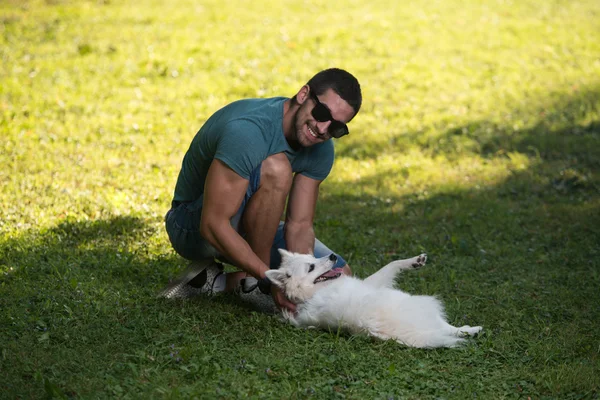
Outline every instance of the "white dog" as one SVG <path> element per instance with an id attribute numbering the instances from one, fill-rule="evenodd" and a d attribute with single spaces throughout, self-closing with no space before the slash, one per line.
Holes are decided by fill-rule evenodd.
<path id="1" fill-rule="evenodd" d="M 284 311 L 284 317 L 297 327 L 316 327 L 335 330 L 342 328 L 353 334 L 364 333 L 385 340 L 392 339 L 402 344 L 421 348 L 444 347 L 455 347 L 464 341 L 463 337 L 475 335 L 483 329 L 479 326 L 474 327 L 464 326 L 457 328 L 447 323 L 442 304 L 436 297 L 411 295 L 393 288 L 395 275 L 403 270 L 419 268 L 425 264 L 427 258 L 425 254 L 409 259 L 392 262 L 364 280 L 344 275 L 338 270 L 332 269 L 337 259 L 335 255 L 318 259 L 310 255 L 291 253 L 285 250 L 279 250 L 282 256 L 280 269 L 267 271 L 267 276 L 271 282 L 281 288 L 288 298 L 298 304 L 296 316 Z"/>

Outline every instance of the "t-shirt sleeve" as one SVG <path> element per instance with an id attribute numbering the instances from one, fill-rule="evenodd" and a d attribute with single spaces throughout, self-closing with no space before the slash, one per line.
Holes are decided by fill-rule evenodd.
<path id="1" fill-rule="evenodd" d="M 307 148 L 306 156 L 299 160 L 299 163 L 297 171 L 301 174 L 313 179 L 320 181 L 324 180 L 329 174 L 332 168 L 334 160 L 334 145 L 332 140 L 327 141 Z"/>
<path id="2" fill-rule="evenodd" d="M 251 173 L 267 156 L 267 147 L 261 130 L 255 123 L 243 119 L 228 121 L 219 137 L 214 158 L 218 159 L 223 162 L 238 174 L 245 179 L 249 179 Z"/>

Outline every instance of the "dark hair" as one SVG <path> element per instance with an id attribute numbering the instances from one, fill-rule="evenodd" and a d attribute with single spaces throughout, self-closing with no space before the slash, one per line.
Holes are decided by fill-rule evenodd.
<path id="1" fill-rule="evenodd" d="M 306 83 L 318 96 L 322 94 L 329 89 L 331 89 L 335 92 L 353 108 L 356 115 L 360 109 L 362 102 L 362 97 L 360 85 L 357 79 L 351 74 L 344 70 L 336 68 L 331 68 L 319 72 Z"/>

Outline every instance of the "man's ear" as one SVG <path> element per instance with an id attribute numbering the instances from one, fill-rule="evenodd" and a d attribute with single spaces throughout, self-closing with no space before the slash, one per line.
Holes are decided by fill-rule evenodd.
<path id="1" fill-rule="evenodd" d="M 271 281 L 271 283 L 275 285 L 280 288 L 284 288 L 285 284 L 285 280 L 287 279 L 287 275 L 285 272 L 278 270 L 270 270 L 265 272 L 266 277 Z"/>
<path id="2" fill-rule="evenodd" d="M 304 85 L 295 96 L 296 100 L 297 103 L 301 105 L 308 99 L 310 89 L 308 85 Z"/>

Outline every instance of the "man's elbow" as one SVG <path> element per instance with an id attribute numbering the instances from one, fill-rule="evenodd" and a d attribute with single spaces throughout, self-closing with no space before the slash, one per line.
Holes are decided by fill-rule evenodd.
<path id="1" fill-rule="evenodd" d="M 345 275 L 350 276 L 352 276 L 352 271 L 348 264 L 346 264 L 342 269 L 342 273 Z"/>
<path id="2" fill-rule="evenodd" d="M 216 235 L 217 230 L 215 227 L 215 223 L 209 219 L 202 218 L 200 224 L 200 235 L 212 245 L 214 245 L 216 241 L 217 233 Z"/>

